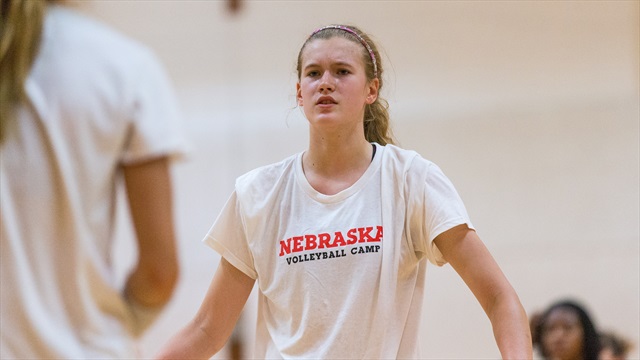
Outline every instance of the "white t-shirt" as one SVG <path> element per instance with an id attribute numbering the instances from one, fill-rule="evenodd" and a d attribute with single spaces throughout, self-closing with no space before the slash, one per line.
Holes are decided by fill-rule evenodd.
<path id="1" fill-rule="evenodd" d="M 115 283 L 111 254 L 117 186 L 120 165 L 180 153 L 184 145 L 179 126 L 180 117 L 174 94 L 164 70 L 150 50 L 71 10 L 51 5 L 45 19 L 41 47 L 26 84 L 28 104 L 18 109 L 18 117 L 0 145 L 1 265 L 0 320 L 0 358 L 63 358 L 72 359 L 137 357 L 130 334 L 133 318 Z"/>
<path id="2" fill-rule="evenodd" d="M 453 186 L 436 165 L 422 158 L 417 153 L 389 145 L 382 147 L 376 143 L 377 152 L 370 166 L 356 183 L 335 195 L 324 195 L 313 189 L 302 172 L 302 152 L 278 163 L 256 169 L 238 178 L 235 190 L 204 241 L 237 268 L 258 282 L 259 302 L 255 358 L 419 358 L 418 333 L 427 259 L 438 265 L 446 263 L 432 241 L 437 235 L 457 225 L 466 224 L 472 226 L 464 206 Z"/>

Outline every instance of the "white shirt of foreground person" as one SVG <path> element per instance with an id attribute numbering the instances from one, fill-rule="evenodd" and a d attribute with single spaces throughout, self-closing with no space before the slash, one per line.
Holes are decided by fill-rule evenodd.
<path id="1" fill-rule="evenodd" d="M 364 174 L 350 187 L 334 195 L 325 195 L 316 191 L 308 182 L 302 170 L 302 152 L 278 163 L 256 169 L 240 177 L 236 182 L 235 190 L 204 241 L 235 267 L 257 281 L 259 289 L 258 316 L 255 357 L 272 359 L 281 358 L 335 359 L 342 358 L 384 359 L 399 358 L 420 358 L 419 335 L 427 260 L 440 266 L 446 263 L 433 241 L 440 234 L 462 223 L 473 229 L 466 210 L 455 188 L 438 167 L 414 152 L 391 145 L 382 146 L 374 143 L 377 149 L 373 160 Z"/>
<path id="2" fill-rule="evenodd" d="M 156 58 L 148 49 L 73 11 L 57 6 L 50 6 L 45 20 L 41 47 L 25 87 L 29 103 L 19 109 L 16 124 L 2 144 L 0 201 L 1 205 L 1 358 L 136 358 L 132 335 L 135 322 L 115 282 L 111 254 L 116 198 L 116 178 L 121 164 L 130 164 L 163 156 L 181 154 L 185 144 L 178 127 L 179 112 L 168 78 Z"/>

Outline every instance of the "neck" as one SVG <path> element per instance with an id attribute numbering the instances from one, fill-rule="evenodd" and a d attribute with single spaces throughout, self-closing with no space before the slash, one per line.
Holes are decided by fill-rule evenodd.
<path id="1" fill-rule="evenodd" d="M 353 185 L 366 171 L 371 163 L 373 148 L 362 136 L 359 140 L 345 141 L 325 141 L 325 139 L 315 142 L 311 142 L 308 150 L 304 153 L 302 161 L 303 170 L 310 185 L 320 192 L 329 195 L 335 194 Z"/>
<path id="2" fill-rule="evenodd" d="M 345 171 L 350 171 L 356 168 L 367 167 L 371 161 L 372 147 L 368 141 L 363 137 L 353 138 L 339 138 L 332 138 L 334 139 L 320 138 L 310 142 L 309 148 L 303 158 L 303 164 L 305 168 L 313 169 L 315 172 L 337 175 Z"/>

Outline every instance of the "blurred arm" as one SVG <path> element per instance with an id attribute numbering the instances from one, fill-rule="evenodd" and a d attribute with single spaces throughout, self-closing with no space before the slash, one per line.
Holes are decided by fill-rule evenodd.
<path id="1" fill-rule="evenodd" d="M 252 290 L 255 281 L 229 263 L 223 257 L 213 278 L 204 300 L 195 317 L 179 332 L 173 337 L 157 356 L 158 359 L 208 359 L 222 348 L 230 336 L 245 304 Z"/>
<path id="2" fill-rule="evenodd" d="M 179 270 L 174 229 L 174 222 L 172 208 L 172 192 L 168 160 L 165 156 L 157 159 L 137 164 L 123 166 L 129 205 L 137 240 L 139 252 L 138 262 L 127 280 L 125 291 L 126 298 L 137 306 L 152 308 L 160 308 L 169 301 L 177 282 Z"/>
<path id="3" fill-rule="evenodd" d="M 516 293 L 491 255 L 476 233 L 465 225 L 460 225 L 440 234 L 434 241 L 444 257 L 453 267 L 470 289 L 479 302 L 491 322 L 497 345 L 503 359 L 533 359 L 530 331 L 526 314 Z"/>

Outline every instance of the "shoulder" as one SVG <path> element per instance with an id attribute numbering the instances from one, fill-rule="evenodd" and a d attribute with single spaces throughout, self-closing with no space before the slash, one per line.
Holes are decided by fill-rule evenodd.
<path id="1" fill-rule="evenodd" d="M 82 52 L 83 56 L 94 54 L 93 58 L 106 62 L 117 62 L 123 65 L 129 64 L 134 65 L 156 61 L 156 56 L 149 47 L 102 22 L 80 11 L 64 5 L 50 5 L 45 26 L 45 41 L 52 40 L 56 48 L 71 54 L 75 52 Z"/>
<path id="2" fill-rule="evenodd" d="M 383 168 L 403 177 L 420 175 L 425 176 L 435 164 L 421 156 L 417 151 L 404 149 L 398 146 L 389 144 L 384 146 L 383 164 Z"/>
<path id="3" fill-rule="evenodd" d="M 240 196 L 247 194 L 256 193 L 265 195 L 270 192 L 279 184 L 289 179 L 295 172 L 295 163 L 301 154 L 297 153 L 286 158 L 278 162 L 256 168 L 238 177 L 235 184 L 236 190 Z"/>
<path id="4" fill-rule="evenodd" d="M 45 22 L 41 48 L 30 75 L 30 79 L 43 95 L 48 103 L 59 103 L 61 107 L 90 109 L 92 116 L 130 121 L 141 117 L 141 111 L 150 113 L 151 104 L 156 107 L 155 112 L 166 118 L 174 116 L 175 111 L 167 108 L 174 106 L 174 97 L 170 77 L 159 58 L 150 48 L 81 12 L 63 5 L 51 5 L 48 10 L 47 17 Z M 95 106 L 100 106 L 101 111 L 95 111 Z M 141 110 L 140 104 L 147 106 Z"/>

